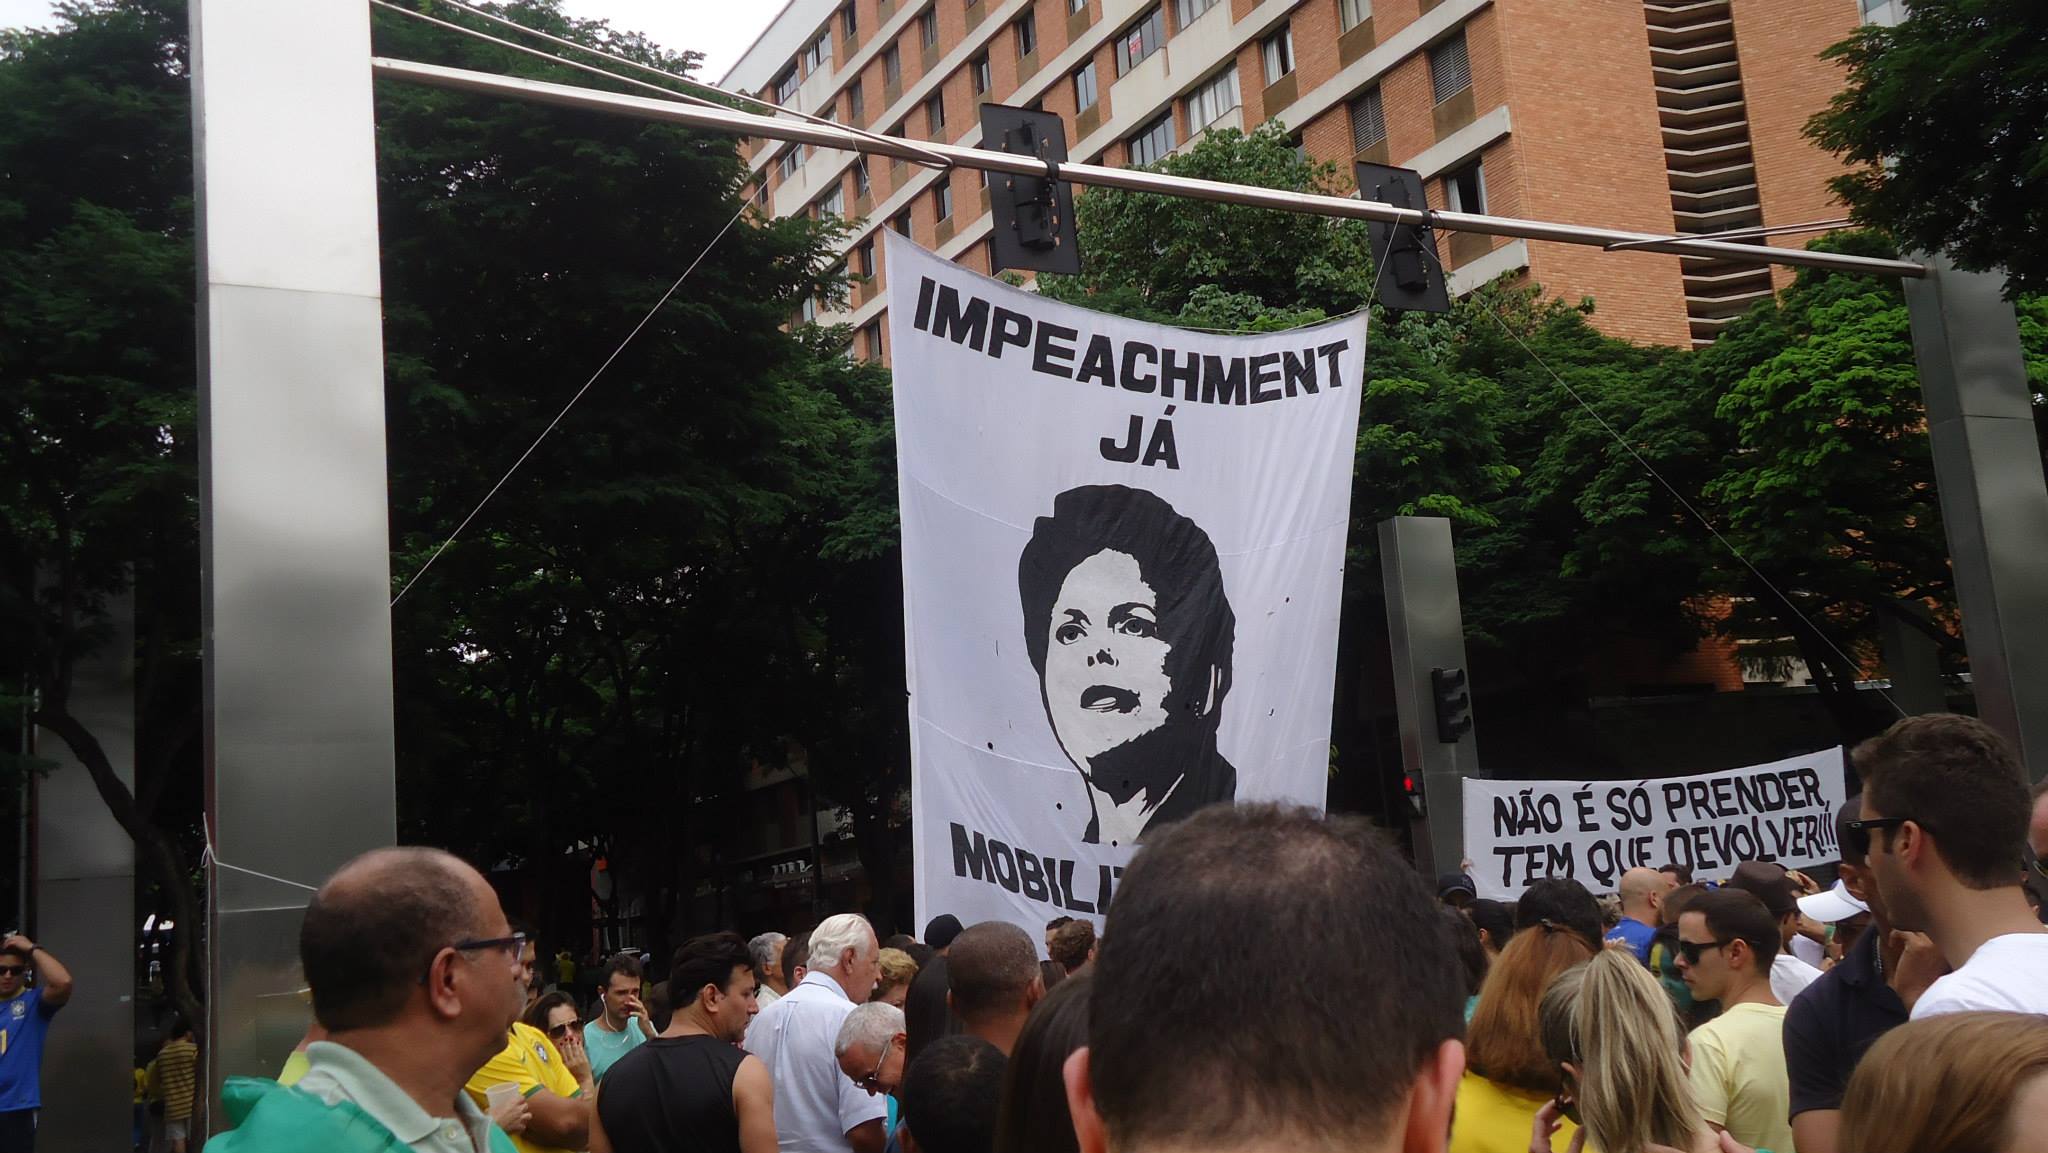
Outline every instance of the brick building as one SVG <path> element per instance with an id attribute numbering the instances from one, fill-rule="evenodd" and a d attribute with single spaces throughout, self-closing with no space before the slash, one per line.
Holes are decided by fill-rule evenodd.
<path id="1" fill-rule="evenodd" d="M 1310 155 L 1348 168 L 1354 157 L 1419 169 L 1432 206 L 1663 233 L 1704 233 L 1808 222 L 1841 215 L 1824 184 L 1840 166 L 1801 137 L 1800 128 L 1839 86 L 1838 69 L 1815 58 L 1866 19 L 1893 19 L 1898 3 L 1882 0 L 1012 0 L 792 0 L 722 84 L 878 133 L 977 145 L 980 101 L 1039 106 L 1062 116 L 1075 159 L 1137 165 L 1176 151 L 1210 128 L 1285 123 Z M 848 311 L 819 318 L 855 324 L 860 356 L 885 356 L 877 229 L 893 226 L 943 255 L 986 273 L 990 224 L 982 175 L 767 141 L 749 143 L 759 202 L 779 215 L 812 210 L 865 219 L 870 229 L 847 246 L 857 284 Z M 1623 339 L 1679 345 L 1708 342 L 1725 322 L 1788 280 L 1790 272 L 1704 259 L 1471 235 L 1447 235 L 1439 241 L 1454 292 L 1519 269 L 1565 301 L 1593 297 L 1599 327 Z"/>

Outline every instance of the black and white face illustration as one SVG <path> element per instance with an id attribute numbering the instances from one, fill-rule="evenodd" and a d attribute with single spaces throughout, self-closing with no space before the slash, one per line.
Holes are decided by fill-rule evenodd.
<path id="1" fill-rule="evenodd" d="M 1039 518 L 1019 561 L 1019 588 L 1027 651 L 1039 676 L 1043 706 L 1059 746 L 1088 783 L 1092 813 L 1089 840 L 1099 834 L 1109 814 L 1110 840 L 1185 814 L 1192 806 L 1234 796 L 1235 771 L 1217 752 L 1215 740 L 1230 682 L 1235 623 L 1215 549 L 1204 530 L 1151 492 L 1113 485 L 1073 488 L 1055 497 L 1053 516 Z"/>
<path id="2" fill-rule="evenodd" d="M 1158 594 L 1147 582 L 1136 558 L 1125 552 L 1105 548 L 1080 561 L 1063 580 L 1051 614 L 1043 677 L 1045 704 L 1057 738 L 1070 759 L 1083 764 L 1167 723 L 1167 701 L 1173 688 L 1168 671 L 1171 646 L 1160 630 Z"/>

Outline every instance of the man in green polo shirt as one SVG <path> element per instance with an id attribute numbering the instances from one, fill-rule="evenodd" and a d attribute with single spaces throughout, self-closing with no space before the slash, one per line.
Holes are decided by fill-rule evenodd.
<path id="1" fill-rule="evenodd" d="M 328 1038 L 306 1045 L 307 1070 L 294 1087 L 262 1079 L 231 1078 L 222 1095 L 232 1129 L 209 1142 L 209 1153 L 403 1153 L 513 1153 L 503 1130 L 461 1091 L 472 1074 L 500 1050 L 526 995 L 519 946 L 493 890 L 476 869 L 440 850 L 401 847 L 374 850 L 344 865 L 313 897 L 303 920 L 299 947 L 316 1017 Z M 503 1118 L 516 1129 L 522 1125 L 520 1103 L 511 1102 Z"/>

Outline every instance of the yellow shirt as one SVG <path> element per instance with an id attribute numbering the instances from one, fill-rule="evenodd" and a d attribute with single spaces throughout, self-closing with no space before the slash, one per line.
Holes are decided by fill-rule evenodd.
<path id="1" fill-rule="evenodd" d="M 581 1085 L 565 1066 L 562 1058 L 545 1034 L 523 1023 L 515 1023 L 506 1047 L 482 1066 L 467 1083 L 466 1090 L 478 1106 L 488 1111 L 487 1088 L 493 1084 L 510 1083 L 518 1085 L 522 1096 L 529 1097 L 544 1089 L 564 1098 L 580 1098 Z M 522 1153 L 570 1153 L 556 1147 L 541 1144 L 522 1134 L 513 1134 L 510 1141 Z"/>
<path id="2" fill-rule="evenodd" d="M 1785 1006 L 1744 1003 L 1728 1009 L 1690 1034 L 1692 1091 L 1705 1119 L 1725 1128 L 1739 1143 L 1787 1152 L 1795 1148 L 1789 1118 L 1789 1076 L 1783 1046 Z"/>
<path id="3" fill-rule="evenodd" d="M 1495 1083 L 1468 1069 L 1462 1077 L 1457 1090 L 1449 1153 L 1526 1153 L 1530 1146 L 1535 1115 L 1551 1097 Z M 1560 1117 L 1560 1127 L 1552 1139 L 1552 1148 L 1560 1153 L 1567 1149 L 1578 1127 L 1568 1120 Z"/>
<path id="4" fill-rule="evenodd" d="M 304 1050 L 295 1050 L 288 1056 L 281 1069 L 277 1080 L 280 1085 L 289 1086 L 296 1085 L 310 1069 L 310 1061 Z"/>

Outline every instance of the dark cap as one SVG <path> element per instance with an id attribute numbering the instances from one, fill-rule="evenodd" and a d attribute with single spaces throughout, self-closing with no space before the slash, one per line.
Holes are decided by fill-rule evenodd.
<path id="1" fill-rule="evenodd" d="M 1469 896 L 1476 896 L 1476 885 L 1469 875 L 1461 872 L 1440 875 L 1437 881 L 1437 893 L 1439 900 L 1461 891 Z"/>
<path id="2" fill-rule="evenodd" d="M 1797 910 L 1797 887 L 1782 867 L 1771 863 L 1751 861 L 1738 864 L 1726 887 L 1747 891 L 1758 897 L 1773 917 L 1782 917 Z"/>
<path id="3" fill-rule="evenodd" d="M 963 930 L 963 925 L 957 917 L 949 913 L 936 916 L 928 922 L 924 932 L 924 943 L 937 950 L 946 949 Z"/>

